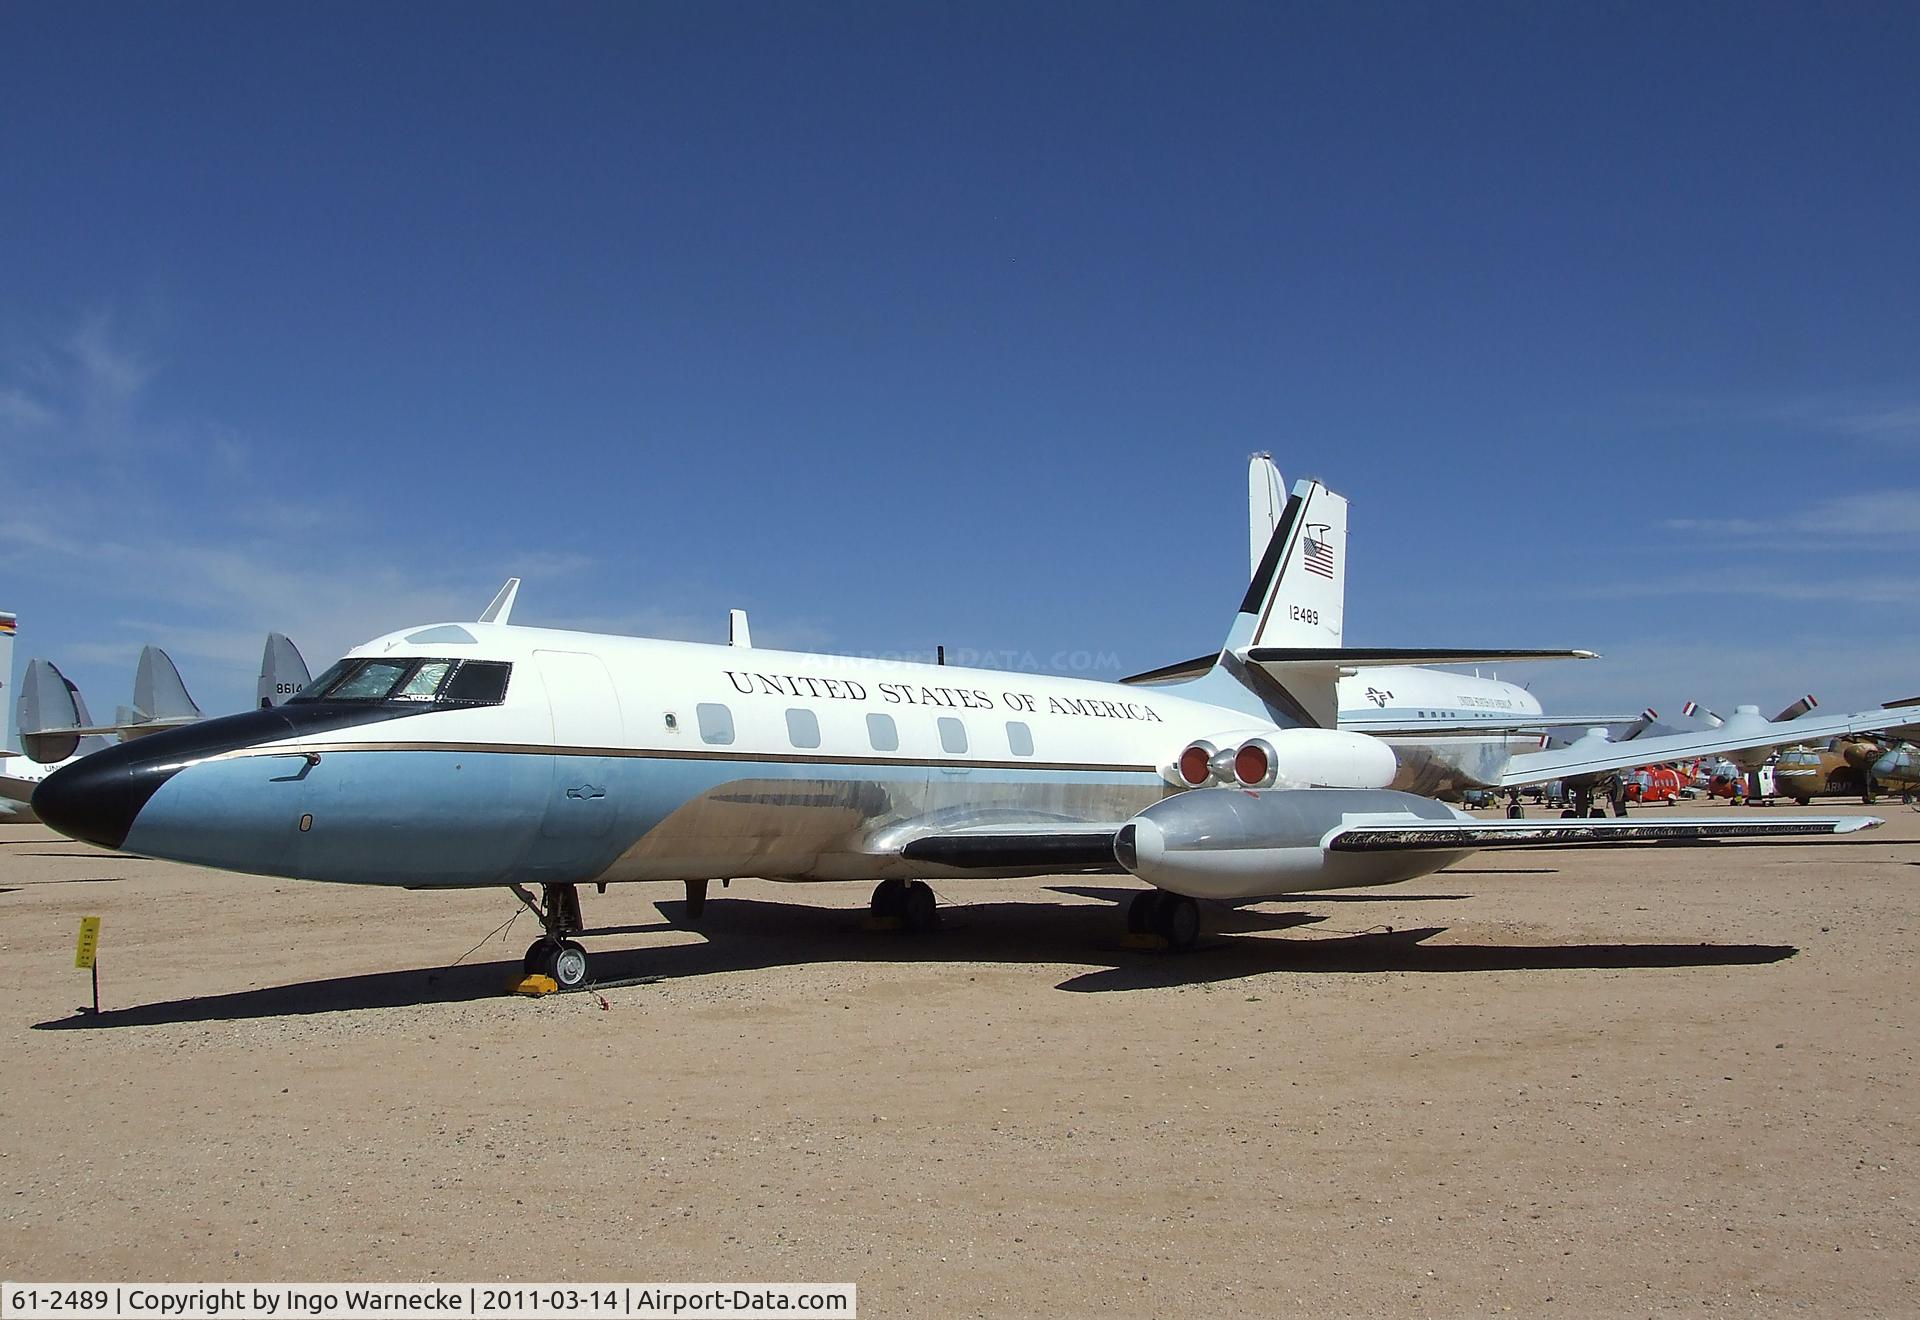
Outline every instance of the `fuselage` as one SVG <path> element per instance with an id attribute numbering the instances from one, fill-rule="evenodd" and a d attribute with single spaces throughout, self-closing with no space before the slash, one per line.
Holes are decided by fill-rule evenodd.
<path id="1" fill-rule="evenodd" d="M 37 819 L 30 805 L 32 793 L 51 773 L 73 763 L 77 757 L 45 765 L 22 754 L 0 754 L 0 823 L 30 823 Z"/>
<path id="2" fill-rule="evenodd" d="M 1087 680 L 493 625 L 447 624 L 377 638 L 340 663 L 358 669 L 318 698 L 171 730 L 97 754 L 87 775 L 57 783 L 61 800 L 86 801 L 93 818 L 59 826 L 107 847 L 229 869 L 334 881 L 439 886 L 703 879 L 744 875 L 803 880 L 939 874 L 898 856 L 902 832 L 1018 821 L 1123 821 L 1174 790 L 1165 768 L 1187 743 L 1272 729 L 1269 720 L 1169 693 Z M 450 700 L 455 683 L 487 670 L 500 686 Z M 411 701 L 406 688 L 442 695 Z"/>
<path id="3" fill-rule="evenodd" d="M 1524 688 L 1508 682 L 1429 668 L 1373 668 L 1338 681 L 1339 728 L 1379 736 L 1394 750 L 1400 766 L 1393 788 L 1425 796 L 1452 797 L 1466 789 L 1498 786 L 1509 759 L 1518 752 L 1535 751 L 1543 744 L 1540 734 L 1503 728 L 1474 733 L 1475 723 L 1511 725 L 1514 721 L 1542 715 L 1540 701 Z"/>

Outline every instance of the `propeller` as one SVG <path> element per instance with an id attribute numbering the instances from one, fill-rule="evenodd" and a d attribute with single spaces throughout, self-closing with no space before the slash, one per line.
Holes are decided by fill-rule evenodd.
<path id="1" fill-rule="evenodd" d="M 1683 708 L 1683 715 L 1690 717 L 1698 715 L 1712 728 L 1721 728 L 1726 723 L 1725 719 L 1709 709 L 1702 707 L 1696 702 L 1689 700 Z"/>
<path id="2" fill-rule="evenodd" d="M 1647 731 L 1658 718 L 1658 712 L 1651 708 L 1646 708 L 1633 723 L 1624 727 L 1614 740 L 1622 742 L 1636 739 Z"/>
<path id="3" fill-rule="evenodd" d="M 1773 722 L 1784 722 L 1799 718 L 1817 707 L 1819 703 L 1815 697 L 1809 694 L 1802 697 L 1775 716 Z"/>

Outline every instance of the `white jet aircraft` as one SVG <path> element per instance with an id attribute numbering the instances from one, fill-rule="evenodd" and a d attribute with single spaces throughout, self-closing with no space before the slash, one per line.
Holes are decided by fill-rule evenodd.
<path id="1" fill-rule="evenodd" d="M 76 839 L 137 854 L 266 875 L 417 888 L 509 886 L 545 926 L 525 965 L 572 989 L 588 979 L 577 886 L 627 881 L 683 881 L 696 918 L 712 878 L 877 882 L 871 907 L 913 929 L 937 920 L 929 879 L 1128 871 L 1153 886 L 1130 905 L 1129 926 L 1187 947 L 1200 930 L 1199 899 L 1235 903 L 1306 891 L 1397 882 L 1440 869 L 1482 848 L 1847 832 L 1879 823 L 1859 818 L 1481 821 L 1431 798 L 1391 790 L 1398 762 L 1386 742 L 1334 727 L 1336 674 L 1355 658 L 1324 638 L 1346 553 L 1346 500 L 1306 481 L 1297 486 L 1211 669 L 1155 690 L 1080 679 L 521 627 L 508 621 L 518 580 L 509 582 L 478 623 L 438 623 L 392 633 L 357 648 L 288 704 L 163 732 L 98 753 L 51 776 L 33 799 L 45 822 Z M 1412 652 L 1468 662 L 1583 652 Z"/>

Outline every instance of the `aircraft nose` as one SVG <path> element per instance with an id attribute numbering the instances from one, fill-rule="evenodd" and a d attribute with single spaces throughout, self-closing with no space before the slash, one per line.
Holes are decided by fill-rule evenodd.
<path id="1" fill-rule="evenodd" d="M 148 769 L 137 775 L 130 744 L 100 750 L 54 772 L 38 786 L 32 797 L 32 808 L 44 823 L 68 837 L 109 849 L 121 848 L 140 809 L 170 773 Z"/>

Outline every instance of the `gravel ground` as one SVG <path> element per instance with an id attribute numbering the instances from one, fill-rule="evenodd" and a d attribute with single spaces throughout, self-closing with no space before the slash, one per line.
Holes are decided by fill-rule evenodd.
<path id="1" fill-rule="evenodd" d="M 863 932 L 864 888 L 739 882 L 715 893 L 697 932 L 681 927 L 677 887 L 628 886 L 586 897 L 597 975 L 658 981 L 538 1001 L 501 994 L 532 932 L 528 918 L 451 965 L 514 911 L 504 893 L 431 894 L 270 881 L 103 854 L 32 827 L 0 827 L 0 936 L 14 988 L 0 1022 L 0 1266 L 10 1279 L 856 1281 L 866 1315 L 1483 1314 L 1913 1314 L 1919 1269 L 1913 1008 L 1920 982 L 1920 814 L 1890 803 L 1886 828 L 1837 843 L 1489 854 L 1409 885 L 1212 913 L 1204 948 L 1183 956 L 1121 948 L 1123 878 L 942 883 L 946 928 L 926 938 Z M 104 1015 L 77 1017 L 87 978 L 70 966 L 77 923 L 100 913 Z"/>

